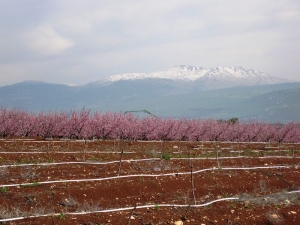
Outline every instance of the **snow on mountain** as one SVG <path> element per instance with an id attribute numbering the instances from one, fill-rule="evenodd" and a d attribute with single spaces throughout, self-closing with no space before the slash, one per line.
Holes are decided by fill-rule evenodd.
<path id="1" fill-rule="evenodd" d="M 137 79 L 156 78 L 162 79 L 181 80 L 189 80 L 193 81 L 205 75 L 206 72 L 208 72 L 208 69 L 205 69 L 201 67 L 187 66 L 177 66 L 165 71 L 159 71 L 151 73 L 129 73 L 117 75 L 114 75 L 108 78 L 107 81 L 113 82 L 121 80 L 132 80 Z"/>
<path id="2" fill-rule="evenodd" d="M 151 78 L 162 79 L 168 79 L 179 82 L 182 81 L 188 81 L 197 84 L 201 84 L 202 88 L 208 89 L 221 88 L 231 87 L 236 86 L 244 86 L 265 85 L 270 84 L 287 83 L 292 81 L 271 76 L 253 69 L 246 69 L 242 67 L 225 67 L 207 68 L 183 65 L 179 65 L 165 71 L 160 71 L 149 73 L 129 73 L 110 76 L 108 79 L 104 80 L 97 81 L 89 84 L 103 85 L 110 84 L 118 81 L 131 80 L 139 80 Z"/>

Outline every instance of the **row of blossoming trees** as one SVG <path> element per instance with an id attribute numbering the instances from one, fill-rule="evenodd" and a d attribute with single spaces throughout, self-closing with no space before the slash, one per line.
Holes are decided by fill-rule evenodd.
<path id="1" fill-rule="evenodd" d="M 33 113 L 22 110 L 13 110 L 5 108 L 0 108 L 0 136 L 5 137 L 13 136 L 26 137 L 31 137 L 38 136 L 46 138 L 55 138 L 116 139 L 139 140 L 152 140 L 207 141 L 257 142 L 282 142 L 295 143 L 300 142 L 300 123 L 293 122 L 285 124 L 273 124 L 262 122 L 255 122 L 223 121 L 212 119 L 199 120 L 197 119 L 180 119 L 149 117 L 141 118 L 132 114 L 115 113 L 111 112 L 101 113 L 97 112 L 93 113 L 89 110 L 83 109 L 79 111 L 75 110 L 56 112 L 45 112 Z"/>

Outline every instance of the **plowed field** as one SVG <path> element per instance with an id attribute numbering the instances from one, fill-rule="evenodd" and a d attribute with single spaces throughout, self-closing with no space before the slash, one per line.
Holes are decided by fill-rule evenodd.
<path id="1" fill-rule="evenodd" d="M 300 218 L 300 144 L 193 142 L 182 142 L 102 141 L 47 140 L 33 139 L 1 139 L 0 144 L 0 224 L 47 224 L 51 225 L 66 224 L 114 224 L 148 225 L 165 224 L 231 225 L 262 224 L 299 224 Z"/>

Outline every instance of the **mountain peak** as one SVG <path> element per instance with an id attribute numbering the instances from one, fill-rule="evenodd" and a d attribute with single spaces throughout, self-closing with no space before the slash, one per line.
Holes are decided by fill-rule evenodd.
<path id="1" fill-rule="evenodd" d="M 240 66 L 234 67 L 227 67 L 206 68 L 189 65 L 177 65 L 168 70 L 149 73 L 129 73 L 110 76 L 108 79 L 96 82 L 93 84 L 99 84 L 103 85 L 123 80 L 130 80 L 153 79 L 164 79 L 176 81 L 183 81 L 194 82 L 204 84 L 208 86 L 218 83 L 218 87 L 248 86 L 259 85 L 275 84 L 282 83 L 287 83 L 291 82 L 291 81 L 271 76 L 262 72 L 256 70 L 250 69 L 246 69 Z"/>

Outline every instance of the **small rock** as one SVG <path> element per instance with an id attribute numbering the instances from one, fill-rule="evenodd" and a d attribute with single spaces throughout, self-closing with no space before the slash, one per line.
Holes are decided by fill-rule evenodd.
<path id="1" fill-rule="evenodd" d="M 131 216 L 130 219 L 135 219 L 135 217 L 133 216 Z"/>
<path id="2" fill-rule="evenodd" d="M 234 210 L 231 210 L 232 215 L 234 212 Z"/>
<path id="3" fill-rule="evenodd" d="M 175 221 L 174 224 L 175 225 L 183 225 L 183 223 L 180 219 L 179 221 Z"/>
<path id="4" fill-rule="evenodd" d="M 294 211 L 290 211 L 291 214 L 298 214 Z"/>

